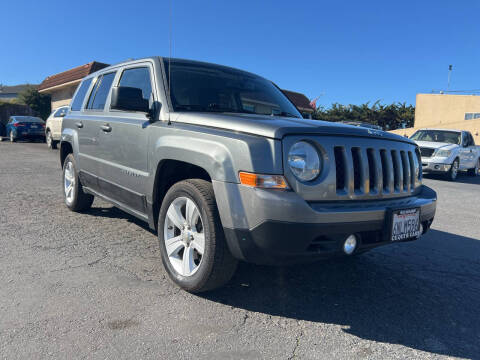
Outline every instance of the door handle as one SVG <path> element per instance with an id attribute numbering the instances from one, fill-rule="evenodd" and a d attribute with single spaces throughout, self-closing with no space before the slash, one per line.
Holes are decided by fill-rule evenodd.
<path id="1" fill-rule="evenodd" d="M 83 124 L 80 120 L 79 122 L 76 122 L 75 124 L 77 128 L 83 128 Z"/>
<path id="2" fill-rule="evenodd" d="M 105 124 L 101 126 L 102 131 L 107 132 L 111 132 L 112 128 L 109 124 Z"/>

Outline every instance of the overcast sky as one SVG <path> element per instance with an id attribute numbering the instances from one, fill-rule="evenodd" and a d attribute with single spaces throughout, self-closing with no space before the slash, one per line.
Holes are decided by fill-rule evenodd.
<path id="1" fill-rule="evenodd" d="M 415 93 L 447 88 L 448 64 L 453 64 L 451 90 L 480 89 L 480 0 L 434 1 L 323 1 L 319 0 L 297 1 L 267 1 L 173 0 L 173 56 L 224 64 L 257 73 L 276 82 L 280 87 L 305 93 L 310 99 L 323 94 L 318 103 L 328 105 L 333 102 L 358 104 L 379 99 L 386 103 L 397 101 L 415 104 Z M 2 3 L 2 34 L 0 42 L 0 83 L 11 85 L 22 83 L 40 83 L 45 77 L 94 60 L 110 63 L 152 55 L 169 56 L 169 1 L 131 1 L 49 0 L 39 1 L 9 0 Z"/>

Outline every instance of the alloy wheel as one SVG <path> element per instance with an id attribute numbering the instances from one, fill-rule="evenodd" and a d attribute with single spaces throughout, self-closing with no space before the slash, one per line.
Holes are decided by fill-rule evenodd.
<path id="1" fill-rule="evenodd" d="M 52 146 L 52 137 L 50 132 L 51 131 L 47 132 L 46 143 L 47 141 L 47 145 L 50 149 Z"/>
<path id="2" fill-rule="evenodd" d="M 453 180 L 457 178 L 459 165 L 458 161 L 454 161 L 453 165 L 452 163 L 452 168 L 451 177 Z"/>
<path id="3" fill-rule="evenodd" d="M 71 204 L 74 200 L 75 175 L 73 165 L 71 161 L 70 161 L 65 165 L 64 178 L 64 190 L 67 204 Z"/>
<path id="4" fill-rule="evenodd" d="M 197 272 L 201 264 L 205 248 L 205 236 L 203 222 L 200 212 L 194 201 L 186 197 L 177 197 L 170 205 L 165 216 L 164 227 L 164 239 L 166 251 L 169 261 L 176 272 L 181 275 L 186 277 L 191 276 Z"/>

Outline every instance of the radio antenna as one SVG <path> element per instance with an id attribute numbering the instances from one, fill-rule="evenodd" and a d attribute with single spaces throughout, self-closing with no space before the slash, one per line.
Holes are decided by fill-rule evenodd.
<path id="1" fill-rule="evenodd" d="M 172 19 L 173 15 L 173 5 L 172 0 L 170 0 L 169 5 L 170 3 L 169 30 L 169 51 L 168 72 L 168 95 L 170 103 L 173 106 L 171 99 L 171 68 L 172 46 L 172 32 L 173 23 Z M 168 125 L 171 125 L 170 115 L 171 111 L 171 109 L 169 109 L 168 116 Z"/>

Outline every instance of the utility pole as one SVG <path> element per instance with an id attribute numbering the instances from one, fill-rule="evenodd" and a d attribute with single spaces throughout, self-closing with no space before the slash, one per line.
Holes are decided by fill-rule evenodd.
<path id="1" fill-rule="evenodd" d="M 448 80 L 447 88 L 447 92 L 449 91 L 451 78 L 452 66 L 453 65 L 449 65 Z"/>

